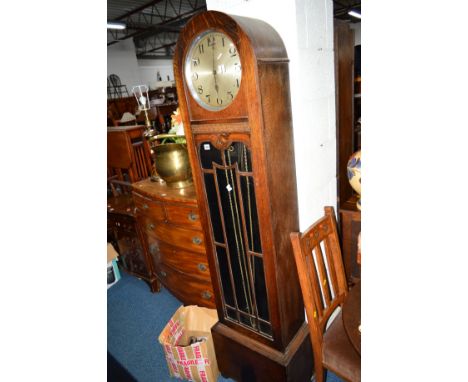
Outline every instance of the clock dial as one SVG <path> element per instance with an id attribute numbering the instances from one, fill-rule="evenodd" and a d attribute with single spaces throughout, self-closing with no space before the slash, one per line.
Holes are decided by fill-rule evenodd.
<path id="1" fill-rule="evenodd" d="M 185 77 L 191 93 L 197 103 L 206 109 L 214 111 L 224 109 L 232 103 L 238 93 L 241 83 L 242 71 L 240 58 L 236 46 L 226 34 L 210 30 L 197 37 L 192 44 L 185 63 Z"/>

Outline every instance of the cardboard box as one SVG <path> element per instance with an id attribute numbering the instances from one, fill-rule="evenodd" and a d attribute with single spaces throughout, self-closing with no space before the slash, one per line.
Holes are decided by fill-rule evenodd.
<path id="1" fill-rule="evenodd" d="M 108 289 L 119 281 L 121 277 L 117 262 L 118 260 L 118 254 L 115 250 L 112 244 L 108 243 L 107 246 L 107 289 Z"/>
<path id="2" fill-rule="evenodd" d="M 199 382 L 216 382 L 219 375 L 211 332 L 211 328 L 218 320 L 216 309 L 211 309 L 194 306 L 181 306 L 172 317 L 159 336 L 159 341 L 164 350 L 170 375 L 176 378 Z"/>

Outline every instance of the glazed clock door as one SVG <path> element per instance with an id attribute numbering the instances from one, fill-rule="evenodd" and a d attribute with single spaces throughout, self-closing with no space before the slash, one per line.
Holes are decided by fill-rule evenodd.
<path id="1" fill-rule="evenodd" d="M 256 197 L 252 167 L 252 159 L 251 150 L 246 142 L 238 141 L 231 142 L 226 148 L 218 148 L 210 141 L 204 141 L 198 144 L 198 153 L 203 179 L 204 188 L 209 207 L 211 235 L 214 239 L 215 254 L 221 283 L 221 290 L 224 319 L 239 325 L 268 338 L 272 338 L 272 330 L 266 288 L 261 240 L 259 232 L 260 228 L 256 203 Z"/>

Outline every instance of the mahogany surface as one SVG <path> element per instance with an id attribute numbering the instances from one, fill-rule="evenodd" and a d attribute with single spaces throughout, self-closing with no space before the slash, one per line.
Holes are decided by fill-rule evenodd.
<path id="1" fill-rule="evenodd" d="M 347 298 L 344 303 L 342 309 L 342 316 L 344 327 L 352 344 L 358 353 L 361 354 L 361 333 L 360 329 L 361 321 L 361 284 L 359 280 L 356 285 L 352 287 L 348 294 Z"/>
<path id="2" fill-rule="evenodd" d="M 155 275 L 164 286 L 181 301 L 186 305 L 196 305 L 214 308 L 215 304 L 208 262 L 206 256 L 205 239 L 200 220 L 194 186 L 190 186 L 182 189 L 172 189 L 162 182 L 152 182 L 150 178 L 133 184 L 133 197 L 137 219 L 142 229 L 149 251 Z"/>
<path id="3" fill-rule="evenodd" d="M 237 16 L 229 16 L 213 10 L 196 15 L 180 33 L 174 57 L 174 69 L 180 106 L 200 209 L 200 219 L 205 232 L 206 246 L 219 322 L 212 330 L 219 368 L 223 375 L 239 381 L 308 381 L 312 374 L 312 359 L 310 343 L 303 331 L 304 321 L 304 308 L 291 246 L 288 235 L 299 228 L 289 86 L 288 59 L 285 48 L 277 32 L 264 22 Z M 255 189 L 255 200 L 258 217 L 266 293 L 262 299 L 267 304 L 271 329 L 271 338 L 226 316 L 226 305 L 216 248 L 209 208 L 216 200 L 208 198 L 197 148 L 203 142 L 208 142 L 218 150 L 227 150 L 232 142 L 240 142 L 250 150 L 252 158 L 252 173 Z M 192 98 L 184 77 L 184 61 L 193 38 L 206 29 L 214 29 L 227 35 L 236 45 L 243 69 L 242 80 L 237 96 L 227 108 L 217 111 L 210 111 L 203 108 Z M 230 278 L 234 277 L 231 269 Z"/>

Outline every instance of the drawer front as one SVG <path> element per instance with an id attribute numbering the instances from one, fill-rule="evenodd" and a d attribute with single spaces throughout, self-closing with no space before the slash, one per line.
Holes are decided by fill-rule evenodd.
<path id="1" fill-rule="evenodd" d="M 169 222 L 178 225 L 182 225 L 197 229 L 202 229 L 200 221 L 199 212 L 197 206 L 192 206 L 170 205 L 171 204 L 165 206 L 166 210 L 167 218 Z"/>
<path id="2" fill-rule="evenodd" d="M 197 253 L 188 251 L 174 247 L 163 242 L 157 243 L 158 249 L 158 255 L 153 258 L 154 263 L 161 263 L 189 276 L 197 277 L 208 282 L 211 282 L 209 267 L 207 261 L 206 254 Z"/>
<path id="3" fill-rule="evenodd" d="M 158 267 L 157 276 L 160 281 L 172 294 L 186 305 L 197 305 L 211 308 L 215 308 L 215 301 L 212 286 L 210 282 L 206 282 L 196 278 L 188 276 L 162 264 Z"/>
<path id="4" fill-rule="evenodd" d="M 156 221 L 162 221 L 166 220 L 166 216 L 164 211 L 164 207 L 162 203 L 154 201 L 150 199 L 135 193 L 133 193 L 133 197 L 137 215 L 144 215 L 150 217 Z"/>
<path id="5" fill-rule="evenodd" d="M 172 225 L 167 223 L 154 221 L 154 220 L 146 218 L 139 219 L 143 224 L 142 226 L 146 233 L 150 235 L 154 235 L 158 240 L 175 246 L 179 248 L 199 253 L 205 254 L 205 248 L 203 232 Z"/>

